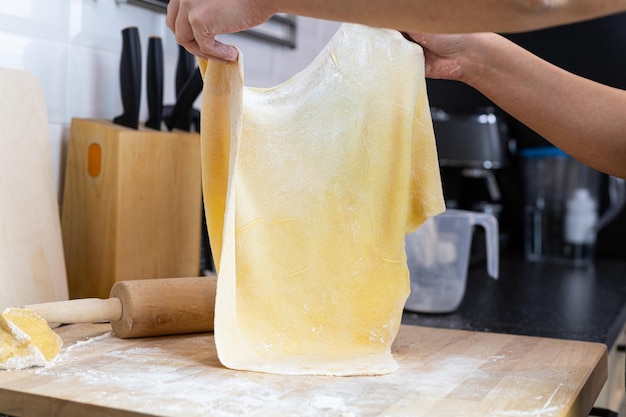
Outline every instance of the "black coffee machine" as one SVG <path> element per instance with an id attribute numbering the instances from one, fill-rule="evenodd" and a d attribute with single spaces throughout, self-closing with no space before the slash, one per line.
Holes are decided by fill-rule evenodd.
<path id="1" fill-rule="evenodd" d="M 502 185 L 506 182 L 505 174 L 511 168 L 515 145 L 515 141 L 510 137 L 506 121 L 499 115 L 493 107 L 484 107 L 470 113 L 452 113 L 433 107 L 431 111 L 445 198 L 447 208 L 453 208 L 493 214 L 499 220 L 501 250 L 505 250 L 510 239 L 510 232 L 507 227 L 507 217 L 510 211 L 505 196 L 507 187 Z M 477 243 L 471 247 L 484 248 L 484 244 Z M 473 258 L 482 258 L 482 253 L 473 254 Z"/>

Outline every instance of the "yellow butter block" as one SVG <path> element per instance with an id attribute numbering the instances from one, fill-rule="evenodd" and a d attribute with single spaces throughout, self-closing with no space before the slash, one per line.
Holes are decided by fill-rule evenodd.
<path id="1" fill-rule="evenodd" d="M 0 369 L 21 369 L 36 366 L 44 366 L 50 363 L 58 354 L 62 345 L 62 340 L 48 325 L 46 321 L 32 310 L 19 308 L 7 308 L 0 316 Z"/>

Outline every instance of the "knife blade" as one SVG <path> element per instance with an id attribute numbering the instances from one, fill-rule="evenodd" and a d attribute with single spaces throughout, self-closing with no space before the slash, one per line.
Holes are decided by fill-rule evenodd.
<path id="1" fill-rule="evenodd" d="M 161 38 L 156 36 L 149 37 L 147 61 L 147 97 L 149 117 L 144 126 L 157 130 L 161 130 L 161 123 L 163 115 L 163 74 L 164 70 L 162 42 Z"/>
<path id="2" fill-rule="evenodd" d="M 123 113 L 113 119 L 113 123 L 125 126 L 134 129 L 138 129 L 141 89 L 141 49 L 138 27 L 128 27 L 122 30 L 122 48 L 119 74 Z"/>

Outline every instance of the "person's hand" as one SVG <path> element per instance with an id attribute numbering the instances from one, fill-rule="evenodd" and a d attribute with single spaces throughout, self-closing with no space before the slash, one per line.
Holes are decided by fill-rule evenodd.
<path id="1" fill-rule="evenodd" d="M 425 75 L 429 78 L 455 80 L 462 80 L 463 76 L 462 58 L 465 47 L 465 35 L 451 34 L 452 35 L 442 34 L 409 33 L 409 36 L 424 49 L 425 61 Z"/>
<path id="2" fill-rule="evenodd" d="M 258 25 L 266 21 L 274 14 L 268 5 L 261 6 L 262 1 L 258 0 L 170 0 L 167 12 L 167 25 L 175 35 L 176 41 L 191 53 L 201 58 L 222 61 L 233 61 L 237 59 L 237 51 L 234 47 L 221 43 L 215 39 L 215 35 L 239 32 Z"/>
<path id="3" fill-rule="evenodd" d="M 484 75 L 486 68 L 499 65 L 499 61 L 509 59 L 516 51 L 510 52 L 511 42 L 499 35 L 494 33 L 442 34 L 408 33 L 409 37 L 423 47 L 425 59 L 425 75 L 429 78 L 460 81 L 475 87 L 485 82 Z"/>

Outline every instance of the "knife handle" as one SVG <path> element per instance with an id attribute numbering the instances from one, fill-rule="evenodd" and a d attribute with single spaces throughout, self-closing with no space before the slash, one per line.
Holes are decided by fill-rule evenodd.
<path id="1" fill-rule="evenodd" d="M 123 109 L 123 114 L 115 118 L 112 122 L 135 129 L 138 129 L 141 89 L 141 50 L 139 34 L 137 27 L 129 27 L 122 30 L 122 47 L 119 76 Z"/>
<path id="2" fill-rule="evenodd" d="M 177 97 L 176 102 L 171 111 L 169 118 L 166 118 L 166 125 L 170 131 L 176 128 L 182 130 L 187 131 L 191 131 L 191 124 L 193 113 L 193 104 L 202 91 L 203 87 L 203 82 L 202 75 L 199 69 L 197 67 L 184 85 L 180 93 Z"/>
<path id="3" fill-rule="evenodd" d="M 160 37 L 153 36 L 149 38 L 147 61 L 147 99 L 148 103 L 149 117 L 145 124 L 149 128 L 160 130 L 163 113 L 163 64 L 163 55 L 162 42 Z"/>
<path id="4" fill-rule="evenodd" d="M 175 92 L 177 97 L 179 96 L 185 84 L 190 77 L 192 75 L 196 65 L 196 61 L 194 56 L 190 53 L 183 47 L 179 45 L 179 51 L 175 79 Z"/>
<path id="5" fill-rule="evenodd" d="M 185 84 L 193 75 L 196 64 L 196 58 L 183 47 L 179 45 L 175 77 L 175 94 L 177 98 L 180 96 L 183 91 Z M 163 108 L 163 120 L 168 128 L 170 130 L 172 115 L 175 105 L 165 105 Z M 189 130 L 192 123 L 192 117 L 190 114 L 188 122 L 182 123 L 183 127 L 189 125 L 189 129 L 182 129 L 185 130 Z M 177 124 L 182 125 L 179 121 Z"/>

